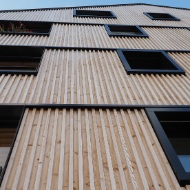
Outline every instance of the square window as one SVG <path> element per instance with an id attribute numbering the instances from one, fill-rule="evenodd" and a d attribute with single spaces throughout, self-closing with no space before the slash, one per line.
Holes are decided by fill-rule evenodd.
<path id="1" fill-rule="evenodd" d="M 103 18 L 116 18 L 115 14 L 111 11 L 107 11 L 91 10 L 73 10 L 73 16 L 76 17 L 88 17 Z"/>
<path id="2" fill-rule="evenodd" d="M 145 12 L 143 13 L 151 19 L 154 20 L 164 20 L 169 21 L 167 20 L 174 21 L 180 21 L 180 19 L 179 19 L 176 17 L 175 17 L 172 15 L 168 13 L 151 13 Z"/>
<path id="3" fill-rule="evenodd" d="M 105 25 L 105 28 L 109 36 L 127 37 L 148 37 L 148 36 L 139 26 L 123 25 Z"/>
<path id="4" fill-rule="evenodd" d="M 185 107 L 187 108 L 146 108 L 146 112 L 148 117 L 164 151 L 177 178 L 181 186 L 185 185 L 190 184 L 190 129 L 190 108 Z"/>
<path id="5" fill-rule="evenodd" d="M 184 70 L 172 59 L 168 56 L 168 54 L 163 51 L 153 50 L 117 50 L 117 52 L 127 73 L 130 74 L 185 74 Z"/>
<path id="6" fill-rule="evenodd" d="M 49 36 L 51 30 L 52 24 L 51 22 L 47 22 L 25 21 L 13 21 L 1 20 L 0 23 L 0 34 L 4 34 L 19 35 L 42 35 Z"/>
<path id="7" fill-rule="evenodd" d="M 6 168 L 8 164 L 9 160 L 16 138 L 19 128 L 20 124 L 24 111 L 24 106 L 19 105 L 19 106 L 6 106 L 1 105 L 0 108 L 0 184 L 2 181 L 3 177 L 5 173 Z"/>
<path id="8" fill-rule="evenodd" d="M 44 48 L 40 47 L 17 46 L 0 46 L 0 74 L 20 74 L 37 75 L 40 65 L 42 57 L 44 50 Z"/>

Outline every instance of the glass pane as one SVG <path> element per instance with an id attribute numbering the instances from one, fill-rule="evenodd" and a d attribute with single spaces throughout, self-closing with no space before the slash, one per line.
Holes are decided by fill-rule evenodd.
<path id="1" fill-rule="evenodd" d="M 7 159 L 8 153 L 9 155 L 10 147 L 0 147 L 0 166 L 3 167 L 4 167 L 5 163 Z"/>
<path id="2" fill-rule="evenodd" d="M 186 172 L 190 172 L 190 155 L 178 155 L 178 157 Z"/>

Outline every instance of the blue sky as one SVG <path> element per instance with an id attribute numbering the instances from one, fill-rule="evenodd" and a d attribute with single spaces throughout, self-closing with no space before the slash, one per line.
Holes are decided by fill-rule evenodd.
<path id="1" fill-rule="evenodd" d="M 146 3 L 160 5 L 172 6 L 177 7 L 190 8 L 190 0 L 95 0 L 97 1 L 91 0 L 0 0 L 0 10 L 19 9 L 25 9 L 40 8 L 59 7 L 81 6 L 88 5 L 95 5 L 118 4 L 137 3 Z"/>

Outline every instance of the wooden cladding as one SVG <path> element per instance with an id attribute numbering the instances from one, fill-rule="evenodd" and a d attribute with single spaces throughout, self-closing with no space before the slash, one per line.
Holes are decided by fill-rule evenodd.
<path id="1" fill-rule="evenodd" d="M 104 110 L 84 109 L 66 109 L 26 109 L 13 151 L 4 178 L 1 188 L 4 189 L 126 189 L 148 189 L 151 187 L 154 189 L 168 189 L 166 190 L 180 189 L 179 185 L 166 158 L 146 115 L 144 110 L 134 110 L 126 109 L 116 110 L 108 109 Z"/>
<path id="2" fill-rule="evenodd" d="M 189 86 L 190 70 L 189 61 L 190 57 L 190 53 L 168 53 L 185 71 L 186 75 L 144 75 L 127 75 L 119 58 L 116 51 L 109 51 L 65 50 L 45 50 L 39 71 L 37 76 L 5 75 L 0 75 L 0 83 L 1 87 L 0 94 L 0 103 L 47 103 L 54 104 L 58 103 L 71 104 L 75 103 L 78 104 L 151 104 L 155 105 L 168 104 L 177 105 L 190 103 L 190 84 Z"/>
<path id="3" fill-rule="evenodd" d="M 71 8 L 54 10 L 48 9 L 50 10 L 37 10 L 27 11 L 9 12 L 11 11 L 0 12 L 0 19 L 9 20 L 22 20 L 31 21 L 29 20 L 36 21 L 49 21 L 72 22 L 77 22 L 93 23 L 116 24 L 126 24 L 130 25 L 139 24 L 147 25 L 176 26 L 190 26 L 190 13 L 189 15 L 190 10 L 184 10 L 152 6 L 144 5 L 126 6 L 122 6 L 98 7 L 94 7 L 78 8 L 78 10 L 89 10 L 108 11 L 112 11 L 116 15 L 117 19 L 102 18 L 96 19 L 98 18 L 85 18 L 73 17 L 73 9 Z M 174 15 L 182 21 L 155 21 L 148 18 L 143 12 L 153 12 L 168 13 Z"/>
<path id="4" fill-rule="evenodd" d="M 55 46 L 78 47 L 86 47 L 117 48 L 140 49 L 174 49 L 178 50 L 182 49 L 185 50 L 189 50 L 190 32 L 187 28 L 162 28 L 154 27 L 140 27 L 145 31 L 149 38 L 124 37 L 110 37 L 107 33 L 105 27 L 102 25 L 91 25 L 57 24 L 53 24 L 51 32 L 49 37 L 41 36 L 24 36 L 4 35 L 0 35 L 0 45 L 24 45 L 31 46 L 29 45 L 38 46 Z"/>
<path id="5" fill-rule="evenodd" d="M 24 21 L 47 21 L 54 22 L 49 36 L 0 35 L 0 43 L 2 47 L 9 46 L 39 46 L 46 47 L 37 76 L 6 74 L 0 74 L 0 104 L 36 104 L 38 108 L 28 106 L 25 111 L 12 152 L 5 165 L 5 155 L 10 150 L 0 148 L 0 164 L 7 166 L 3 169 L 1 189 L 80 189 L 106 189 L 111 190 L 130 189 L 190 190 L 190 185 L 181 188 L 151 126 L 144 109 L 138 108 L 115 109 L 111 108 L 101 109 L 59 108 L 55 108 L 59 104 L 89 104 L 138 105 L 175 105 L 190 105 L 190 53 L 184 52 L 171 52 L 167 54 L 185 71 L 185 75 L 151 74 L 127 74 L 117 53 L 116 48 L 122 49 L 177 50 L 189 50 L 190 32 L 188 28 L 190 24 L 190 10 L 184 10 L 144 5 L 128 6 L 121 6 L 77 8 L 81 10 L 111 11 L 116 15 L 116 19 L 98 18 L 73 17 L 73 8 L 51 10 L 38 10 L 13 12 L 9 11 L 0 12 L 0 19 L 5 20 Z M 132 25 L 141 25 L 142 30 L 146 32 L 149 38 L 117 37 L 109 37 L 103 24 Z M 142 14 L 150 11 L 160 13 L 166 12 L 176 16 L 181 21 L 154 21 Z M 38 104 L 50 104 L 53 108 L 40 108 Z M 4 131 L 1 136 L 12 136 L 8 132 Z M 5 144 L 2 137 L 1 142 L 7 149 L 10 143 Z M 115 48 L 110 50 L 101 48 Z"/>

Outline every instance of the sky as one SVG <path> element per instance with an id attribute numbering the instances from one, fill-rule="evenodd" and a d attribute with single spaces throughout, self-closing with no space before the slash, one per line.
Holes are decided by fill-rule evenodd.
<path id="1" fill-rule="evenodd" d="M 137 3 L 145 3 L 159 5 L 169 6 L 186 8 L 190 8 L 190 0 L 95 0 L 97 1 L 91 0 L 0 0 L 0 10 L 4 10 L 21 9 L 27 9 L 40 8 L 66 7 L 79 6 L 98 5 L 105 5 L 118 4 Z"/>

